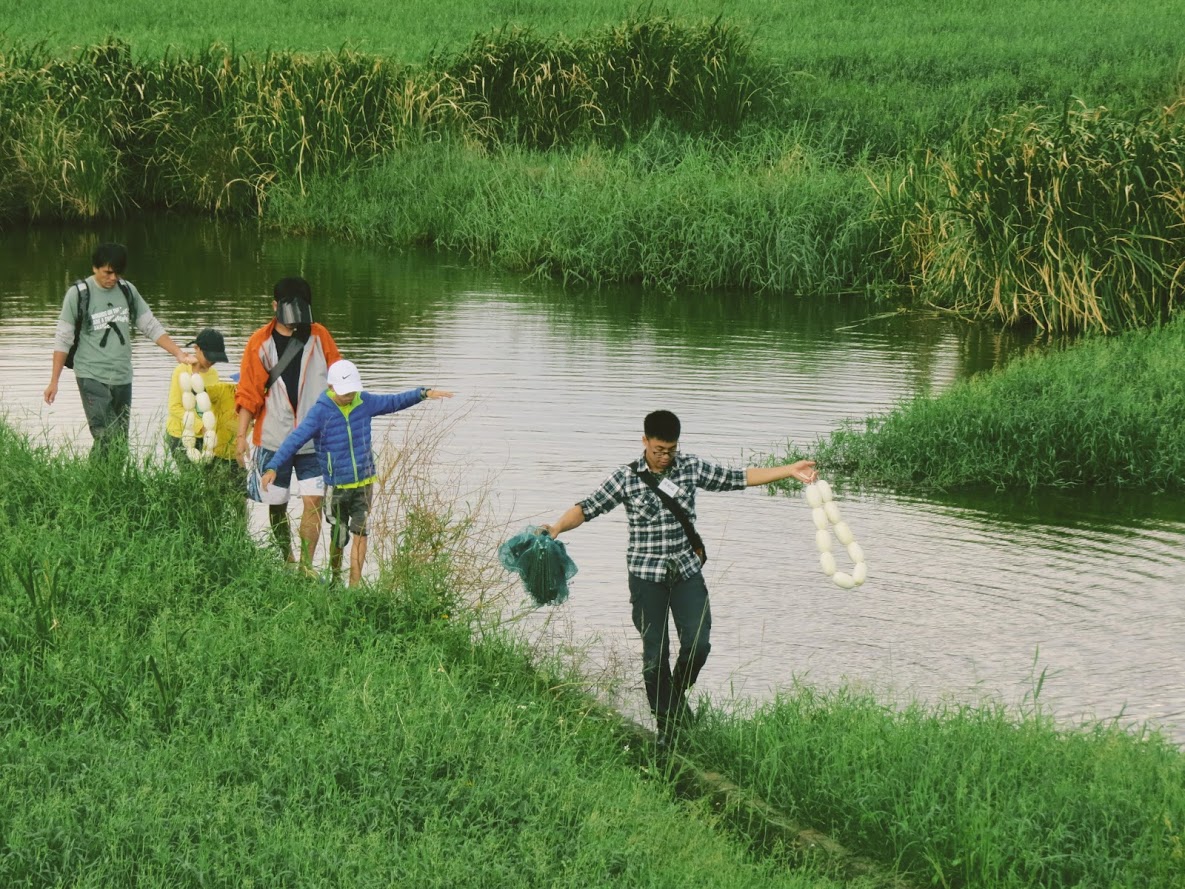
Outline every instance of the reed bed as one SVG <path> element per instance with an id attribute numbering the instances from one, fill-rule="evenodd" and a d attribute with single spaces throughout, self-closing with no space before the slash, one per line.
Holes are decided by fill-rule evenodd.
<path id="1" fill-rule="evenodd" d="M 988 5 L 922 0 L 902 0 L 889 7 L 877 0 L 821 5 L 810 0 L 788 0 L 774 5 L 762 0 L 684 0 L 643 6 L 659 18 L 709 22 L 724 11 L 728 21 L 753 39 L 755 48 L 792 79 L 780 96 L 788 121 L 826 127 L 858 156 L 866 149 L 883 156 L 942 143 L 968 118 L 981 122 L 1025 103 L 1061 103 L 1067 95 L 1118 109 L 1167 103 L 1181 79 L 1180 4 L 1174 0 L 1119 4 L 1106 0 L 1006 0 Z M 7 4 L 4 30 L 13 40 L 47 40 L 54 56 L 70 57 L 80 42 L 100 42 L 113 32 L 147 56 L 188 53 L 217 39 L 256 55 L 281 47 L 304 54 L 334 53 L 345 47 L 408 65 L 421 65 L 434 53 L 452 57 L 471 44 L 475 34 L 490 35 L 504 27 L 525 28 L 545 39 L 601 32 L 639 14 L 637 0 L 516 0 L 407 2 L 396 5 L 360 0 L 327 9 L 308 0 L 195 0 L 184 5 L 156 0 L 91 0 L 86 4 L 49 0 L 38 4 Z"/>
<path id="2" fill-rule="evenodd" d="M 0 205 L 7 216 L 93 218 L 149 206 L 209 211 L 258 211 L 270 185 L 280 178 L 303 187 L 307 179 L 371 158 L 408 140 L 424 141 L 448 132 L 489 147 L 506 144 L 545 148 L 579 139 L 620 139 L 660 117 L 691 131 L 733 131 L 771 95 L 772 68 L 757 62 L 736 30 L 720 22 L 688 27 L 663 19 L 637 19 L 580 40 L 542 41 L 519 29 L 478 38 L 454 58 L 435 57 L 428 66 L 415 69 L 347 50 L 310 56 L 276 52 L 251 57 L 217 45 L 193 54 L 134 61 L 129 45 L 117 42 L 87 48 L 72 60 L 54 59 L 40 46 L 11 49 L 0 55 Z"/>
<path id="3" fill-rule="evenodd" d="M 988 487 L 1001 489 L 1082 486 L 1122 487 L 1179 492 L 1185 485 L 1185 388 L 1176 369 L 1185 350 L 1185 318 L 1179 317 L 1161 328 L 1128 332 L 1116 337 L 1091 336 L 1068 349 L 1017 359 L 1002 370 L 958 383 L 940 396 L 914 399 L 890 412 L 845 424 L 809 450 L 829 474 L 856 484 L 902 488 Z"/>
<path id="4" fill-rule="evenodd" d="M 854 851 L 896 863 L 903 875 L 918 885 L 1004 889 L 1067 889 L 1090 886 L 1172 889 L 1185 883 L 1185 754 L 1154 731 L 1129 732 L 1109 723 L 1060 728 L 1039 708 L 1040 677 L 1031 700 L 1013 711 L 997 703 L 894 706 L 870 693 L 850 688 L 825 693 L 800 684 L 788 689 L 773 702 L 741 715 L 705 708 L 693 737 L 694 757 L 799 820 L 831 834 Z"/>
<path id="5" fill-rule="evenodd" d="M 35 446 L 0 422 L 0 824 L 0 883 L 6 886 L 461 886 L 709 885 L 815 887 L 834 885 L 822 878 L 756 861 L 715 827 L 708 807 L 679 805 L 664 786 L 640 774 L 610 719 L 591 704 L 578 677 L 533 664 L 521 646 L 494 633 L 475 642 L 473 618 L 448 578 L 448 556 L 432 544 L 437 528 L 410 521 L 388 567 L 400 584 L 331 588 L 291 572 L 246 533 L 241 495 L 202 487 L 196 476 L 150 465 L 89 460 Z"/>
<path id="6" fill-rule="evenodd" d="M 911 267 L 917 286 L 928 300 L 968 317 L 986 318 L 1007 324 L 1032 323 L 1045 330 L 1109 332 L 1166 321 L 1185 294 L 1185 119 L 1185 100 L 1158 111 L 1126 116 L 1105 109 L 1069 105 L 1059 114 L 1039 107 L 1010 114 L 980 132 L 963 134 L 945 152 L 928 154 L 911 166 L 897 183 L 881 186 L 878 216 L 886 221 L 891 250 L 902 270 Z"/>
<path id="7" fill-rule="evenodd" d="M 89 48 L 72 60 L 54 60 L 35 49 L 0 57 L 0 112 L 6 133 L 0 140 L 0 169 L 4 169 L 4 202 L 11 214 L 39 217 L 87 218 L 109 216 L 139 207 L 164 207 L 205 211 L 256 212 L 269 184 L 281 176 L 302 183 L 306 176 L 324 173 L 354 159 L 372 156 L 403 136 L 446 122 L 452 109 L 432 86 L 422 86 L 411 71 L 350 52 L 309 57 L 278 53 L 249 59 L 217 46 L 195 54 L 134 63 L 128 46 L 115 43 Z"/>
<path id="8" fill-rule="evenodd" d="M 770 113 L 780 83 L 777 69 L 752 51 L 751 42 L 738 29 L 720 19 L 698 26 L 685 26 L 665 17 L 632 19 L 583 39 L 544 38 L 524 29 L 505 29 L 489 36 L 479 36 L 455 58 L 433 58 L 427 67 L 442 70 L 458 101 L 482 127 L 486 143 L 544 148 L 592 140 L 620 143 L 645 130 L 658 118 L 681 131 L 732 134 L 748 119 Z"/>

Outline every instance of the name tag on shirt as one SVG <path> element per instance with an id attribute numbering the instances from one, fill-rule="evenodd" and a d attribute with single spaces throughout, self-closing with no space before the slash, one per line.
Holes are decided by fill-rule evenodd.
<path id="1" fill-rule="evenodd" d="M 680 487 L 668 478 L 664 478 L 658 486 L 658 489 L 669 496 L 675 497 L 682 493 L 682 491 Z"/>

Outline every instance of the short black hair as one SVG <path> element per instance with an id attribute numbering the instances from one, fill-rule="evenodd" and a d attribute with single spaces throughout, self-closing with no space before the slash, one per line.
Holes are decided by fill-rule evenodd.
<path id="1" fill-rule="evenodd" d="M 297 276 L 283 278 L 276 282 L 273 291 L 274 300 L 278 303 L 292 301 L 299 299 L 311 306 L 312 298 L 311 287 L 304 278 Z"/>
<path id="2" fill-rule="evenodd" d="M 655 438 L 663 441 L 678 442 L 681 430 L 681 422 L 675 414 L 666 410 L 658 410 L 646 415 L 644 422 L 644 435 L 649 438 Z"/>
<path id="3" fill-rule="evenodd" d="M 122 274 L 126 267 L 128 258 L 126 246 L 112 242 L 106 242 L 97 245 L 92 254 L 92 268 L 101 268 L 108 266 L 118 274 Z"/>

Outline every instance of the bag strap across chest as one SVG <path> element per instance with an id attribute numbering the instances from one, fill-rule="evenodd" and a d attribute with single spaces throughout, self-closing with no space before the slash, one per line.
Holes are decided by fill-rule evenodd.
<path id="1" fill-rule="evenodd" d="M 642 472 L 640 461 L 636 460 L 628 465 L 641 481 L 654 491 L 663 503 L 679 522 L 693 550 L 702 565 L 707 562 L 706 548 L 702 539 L 694 527 L 689 515 L 682 505 L 662 489 L 659 482 L 655 478 L 653 473 L 648 470 Z"/>

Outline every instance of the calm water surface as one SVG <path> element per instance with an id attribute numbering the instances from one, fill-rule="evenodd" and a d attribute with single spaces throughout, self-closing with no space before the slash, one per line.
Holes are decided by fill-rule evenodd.
<path id="1" fill-rule="evenodd" d="M 790 442 L 806 446 L 844 420 L 879 412 L 918 394 L 939 392 L 961 377 L 998 365 L 1029 346 L 997 332 L 915 315 L 873 319 L 859 302 L 774 300 L 715 294 L 573 293 L 465 267 L 461 263 L 167 218 L 118 226 L 99 233 L 51 228 L 0 234 L 0 383 L 9 418 L 34 435 L 90 446 L 70 371 L 53 408 L 40 401 L 49 373 L 53 325 L 65 287 L 87 271 L 95 237 L 123 240 L 132 254 L 128 272 L 174 338 L 183 343 L 204 325 L 222 328 L 234 363 L 250 333 L 270 315 L 270 285 L 281 276 L 301 273 L 313 283 L 315 312 L 376 392 L 429 384 L 457 391 L 452 402 L 427 405 L 382 421 L 389 457 L 407 440 L 438 443 L 430 468 L 412 467 L 461 511 L 479 504 L 493 545 L 528 524 L 551 520 L 640 452 L 641 417 L 652 408 L 667 407 L 683 418 L 682 449 L 736 464 Z M 751 491 L 701 496 L 699 526 L 712 555 L 706 573 L 713 597 L 714 645 L 697 693 L 760 702 L 799 678 L 826 688 L 853 682 L 895 699 L 1025 702 L 1043 671 L 1042 703 L 1068 722 L 1100 718 L 1153 724 L 1185 743 L 1185 507 L 1175 498 L 1090 492 L 1032 497 L 1010 494 L 914 499 L 888 494 L 843 497 L 842 509 L 867 555 L 870 580 L 857 591 L 839 591 L 817 569 L 810 513 L 802 499 Z M 517 624 L 547 647 L 580 652 L 586 671 L 626 677 L 620 700 L 627 709 L 639 707 L 637 648 L 624 577 L 625 515 L 610 514 L 564 537 L 580 569 L 565 606 L 530 612 L 515 593 Z M 172 359 L 140 337 L 135 350 L 134 426 L 147 447 L 160 428 Z"/>

